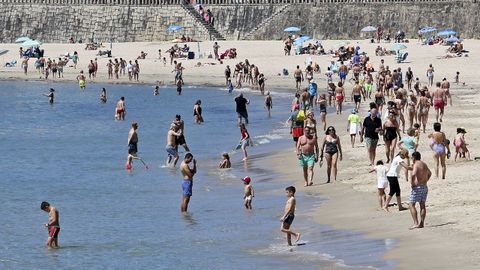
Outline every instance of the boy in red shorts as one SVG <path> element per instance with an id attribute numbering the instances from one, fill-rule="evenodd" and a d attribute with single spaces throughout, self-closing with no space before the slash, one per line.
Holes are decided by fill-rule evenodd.
<path id="1" fill-rule="evenodd" d="M 48 236 L 47 243 L 46 243 L 48 248 L 58 248 L 58 235 L 60 231 L 59 219 L 59 215 L 58 211 L 55 207 L 44 201 L 44 202 L 41 203 L 41 209 L 49 214 L 49 218 L 48 223 L 45 224 L 45 226 L 48 230 L 49 238 Z"/>

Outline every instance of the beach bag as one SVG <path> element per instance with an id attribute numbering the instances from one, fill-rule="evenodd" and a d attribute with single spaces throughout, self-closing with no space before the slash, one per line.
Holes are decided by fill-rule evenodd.
<path id="1" fill-rule="evenodd" d="M 296 121 L 304 121 L 305 117 L 305 113 L 304 110 L 300 110 L 297 114 L 296 119 Z"/>
<path id="2" fill-rule="evenodd" d="M 288 70 L 284 68 L 282 72 L 284 76 L 288 76 L 289 74 Z"/>

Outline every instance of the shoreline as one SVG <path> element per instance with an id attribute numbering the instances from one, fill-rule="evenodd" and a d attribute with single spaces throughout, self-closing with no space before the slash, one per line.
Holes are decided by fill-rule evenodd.
<path id="1" fill-rule="evenodd" d="M 282 180 L 295 179 L 299 191 L 321 196 L 326 199 L 312 211 L 311 216 L 316 223 L 328 225 L 337 230 L 351 230 L 365 233 L 367 239 L 394 239 L 395 243 L 392 249 L 387 252 L 383 259 L 396 261 L 395 269 L 410 269 L 413 265 L 420 266 L 420 269 L 456 269 L 460 264 L 462 269 L 478 269 L 480 265 L 480 252 L 476 250 L 480 241 L 480 236 L 475 228 L 462 228 L 460 217 L 462 213 L 458 213 L 457 217 L 445 216 L 441 213 L 454 211 L 447 208 L 448 203 L 458 198 L 443 198 L 441 193 L 435 190 L 440 188 L 449 190 L 444 185 L 451 187 L 456 183 L 444 182 L 453 180 L 457 171 L 462 169 L 466 174 L 478 167 L 475 161 L 452 163 L 453 156 L 447 163 L 447 180 L 436 180 L 433 175 L 429 183 L 430 189 L 427 201 L 427 210 L 426 225 L 424 229 L 409 230 L 412 220 L 409 210 L 400 212 L 394 207 L 390 207 L 390 214 L 379 209 L 376 190 L 376 175 L 366 173 L 369 168 L 365 159 L 366 154 L 357 137 L 356 147 L 352 150 L 348 136 L 342 132 L 340 136 L 344 153 L 344 160 L 339 162 L 338 167 L 339 171 L 337 183 L 325 184 L 326 179 L 325 162 L 321 169 L 315 164 L 314 186 L 305 188 L 303 184 L 303 176 L 291 149 L 281 151 L 275 154 L 270 158 L 269 165 L 281 175 Z M 456 99 L 455 110 L 462 106 L 464 111 L 469 112 L 474 102 L 467 107 L 459 104 L 458 99 L 467 100 L 472 93 L 471 89 L 463 89 Z M 327 116 L 327 126 L 331 124 L 342 127 L 348 114 L 339 115 L 331 114 Z M 433 173 L 433 166 L 430 153 L 425 142 L 421 142 L 419 150 L 423 153 L 422 158 L 429 166 Z M 407 207 L 410 188 L 402 177 L 399 179 L 402 191 L 402 204 Z M 443 128 L 450 137 L 446 129 L 451 127 L 456 116 L 451 112 L 444 117 Z M 380 145 L 377 149 L 377 159 L 384 159 L 384 147 Z M 427 128 L 427 135 L 435 118 L 430 111 L 430 119 Z M 444 209 L 439 213 L 439 200 L 446 200 Z M 288 169 L 280 164 L 295 164 L 294 169 Z M 360 115 L 364 115 L 366 103 L 362 103 Z M 323 132 L 319 131 L 319 141 L 323 136 Z M 421 139 L 426 140 L 426 135 L 422 134 Z M 473 174 L 469 180 L 475 181 Z M 452 152 L 454 156 L 455 151 L 453 146 Z M 475 138 L 469 137 L 471 142 Z M 461 211 L 461 207 L 455 210 Z"/>

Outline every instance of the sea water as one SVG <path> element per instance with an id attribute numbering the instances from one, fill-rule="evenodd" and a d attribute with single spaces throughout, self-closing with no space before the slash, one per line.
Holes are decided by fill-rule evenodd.
<path id="1" fill-rule="evenodd" d="M 242 152 L 231 153 L 233 169 L 217 170 L 223 152 L 231 152 L 241 138 L 236 119 L 234 97 L 225 90 L 201 87 L 185 87 L 180 97 L 173 88 L 161 87 L 159 96 L 153 96 L 151 85 L 113 85 L 89 84 L 84 92 L 73 83 L 13 82 L 0 82 L 0 136 L 2 153 L 0 189 L 2 227 L 0 241 L 0 269 L 289 269 L 300 267 L 305 269 L 391 267 L 392 263 L 380 259 L 391 244 L 380 240 L 365 240 L 360 233 L 337 231 L 300 217 L 321 199 L 299 191 L 297 196 L 301 206 L 295 226 L 304 231 L 305 246 L 287 248 L 283 234 L 278 231 L 285 201 L 284 184 L 277 181 L 275 173 L 257 164 L 272 152 L 292 146 L 285 121 L 288 117 L 292 93 L 272 93 L 274 107 L 270 118 L 263 107 L 263 98 L 255 91 L 244 91 L 245 96 L 250 100 L 248 129 L 256 146 L 248 148 L 250 160 L 242 163 Z M 186 141 L 198 163 L 198 172 L 194 179 L 193 192 L 188 214 L 180 214 L 182 176 L 178 170 L 164 167 L 166 134 L 175 114 L 180 114 L 185 121 Z M 39 208 L 42 201 L 48 201 L 59 209 L 61 229 L 59 240 L 60 250 L 47 250 L 44 245 L 48 234 L 43 225 L 49 217 Z M 150 166 L 147 171 L 140 162 L 134 161 L 134 169 L 130 174 L 124 169 L 127 153 L 127 137 L 132 121 L 138 122 L 139 154 Z M 253 212 L 245 210 L 243 204 L 243 184 L 241 177 L 251 175 L 256 193 Z M 115 102 L 123 95 L 126 99 L 126 121 L 114 121 Z M 205 122 L 197 126 L 193 120 L 193 105 L 197 99 L 201 100 Z M 50 105 L 45 95 L 51 87 L 55 88 L 55 103 Z M 99 103 L 101 87 L 107 88 L 108 100 L 106 104 Z"/>

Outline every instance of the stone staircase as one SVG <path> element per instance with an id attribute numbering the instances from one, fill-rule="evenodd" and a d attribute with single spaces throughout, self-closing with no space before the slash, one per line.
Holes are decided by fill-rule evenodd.
<path id="1" fill-rule="evenodd" d="M 241 39 L 246 40 L 253 38 L 254 38 L 254 36 L 258 30 L 268 25 L 269 24 L 276 18 L 288 10 L 289 7 L 291 7 L 291 4 L 287 4 L 285 5 L 284 5 L 278 10 L 271 15 L 259 24 L 254 28 L 248 32 L 243 35 L 243 37 L 241 37 Z"/>
<path id="2" fill-rule="evenodd" d="M 209 34 L 210 38 L 210 40 L 226 40 L 212 25 L 205 21 L 202 17 L 195 9 L 192 5 L 185 3 L 182 2 L 181 5 L 184 10 L 199 23 L 206 29 Z"/>

